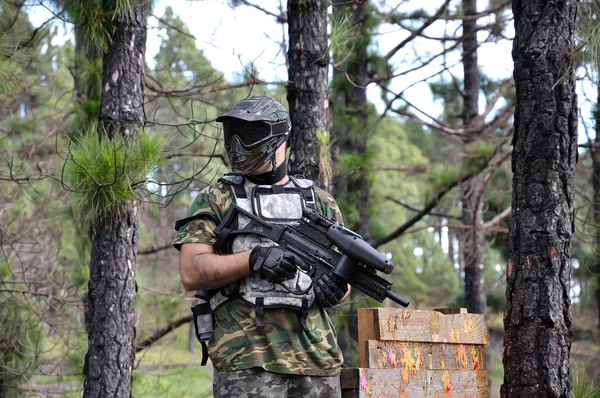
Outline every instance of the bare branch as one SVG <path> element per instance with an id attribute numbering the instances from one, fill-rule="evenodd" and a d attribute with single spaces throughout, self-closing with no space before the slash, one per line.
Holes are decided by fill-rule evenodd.
<path id="1" fill-rule="evenodd" d="M 149 337 L 143 341 L 136 345 L 136 353 L 137 353 L 149 347 L 158 340 L 179 327 L 192 321 L 194 316 L 189 315 L 188 316 L 182 317 L 170 323 L 165 327 L 158 330 Z"/>
<path id="2" fill-rule="evenodd" d="M 433 23 L 438 20 L 441 15 L 446 11 L 447 7 L 451 0 L 446 0 L 436 12 L 436 13 L 423 23 L 423 25 L 409 35 L 406 39 L 401 42 L 386 54 L 385 59 L 387 61 L 398 51 L 411 41 L 416 37 L 420 35 L 423 31 Z"/>

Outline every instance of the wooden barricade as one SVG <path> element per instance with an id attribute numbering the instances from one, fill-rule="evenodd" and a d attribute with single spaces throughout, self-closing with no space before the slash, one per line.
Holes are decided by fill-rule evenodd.
<path id="1" fill-rule="evenodd" d="M 410 398 L 414 397 L 451 398 L 485 398 L 489 396 L 487 371 L 485 367 L 485 353 L 484 346 L 488 343 L 488 339 L 484 316 L 480 314 L 469 314 L 464 308 L 440 309 L 430 311 L 389 308 L 366 308 L 358 310 L 358 332 L 360 368 L 348 368 L 343 370 L 341 375 L 342 393 L 344 398 L 370 398 L 391 397 Z"/>

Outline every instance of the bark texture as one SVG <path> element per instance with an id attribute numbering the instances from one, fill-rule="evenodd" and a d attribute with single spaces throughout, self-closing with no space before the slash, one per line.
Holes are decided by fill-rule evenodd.
<path id="1" fill-rule="evenodd" d="M 577 3 L 572 0 L 529 1 L 514 0 L 515 34 L 513 53 L 517 100 L 512 160 L 513 176 L 512 222 L 510 234 L 510 252 L 507 270 L 507 304 L 504 316 L 505 335 L 503 360 L 504 366 L 504 383 L 501 390 L 502 397 L 570 397 L 569 360 L 571 344 L 571 317 L 569 292 L 571 265 L 572 237 L 574 229 L 574 173 L 577 160 L 577 103 L 571 55 L 574 49 L 575 25 Z"/>
<path id="2" fill-rule="evenodd" d="M 328 77 L 329 56 L 327 46 L 327 3 L 319 0 L 288 0 L 289 47 L 288 54 L 288 85 L 287 96 L 292 124 L 290 164 L 290 171 L 294 174 L 302 174 L 326 189 L 332 183 L 328 179 L 329 173 L 320 172 L 320 168 L 325 169 L 331 166 L 327 164 L 320 164 L 317 132 L 328 132 L 328 108 L 329 104 Z"/>
<path id="3" fill-rule="evenodd" d="M 487 305 L 484 287 L 484 250 L 485 246 L 483 226 L 483 202 L 482 198 L 483 190 L 483 182 L 481 176 L 476 176 L 461 185 L 462 222 L 466 227 L 463 237 L 462 244 L 464 263 L 465 298 L 467 310 L 471 313 L 485 314 Z M 464 74 L 464 87 L 462 120 L 465 128 L 472 131 L 465 139 L 465 144 L 472 143 L 479 138 L 480 132 L 476 129 L 479 122 L 479 111 L 478 107 L 480 83 L 480 75 L 478 63 L 477 19 L 472 16 L 477 14 L 477 0 L 463 0 L 462 4 L 465 17 L 462 22 L 463 30 L 463 50 L 462 59 Z"/>
<path id="4" fill-rule="evenodd" d="M 84 397 L 130 397 L 133 366 L 135 357 L 135 266 L 137 251 L 137 211 L 135 203 L 106 219 L 95 222 L 91 229 L 92 237 L 92 248 L 88 297 L 88 313 L 89 325 L 88 348 L 85 360 Z M 146 14 L 145 1 L 137 0 L 128 18 L 117 18 L 114 22 L 114 30 L 111 44 L 103 59 L 103 88 L 100 117 L 100 124 L 108 134 L 100 139 L 110 139 L 117 134 L 123 134 L 130 138 L 129 144 L 133 146 L 144 121 L 143 101 L 145 44 L 146 40 Z"/>

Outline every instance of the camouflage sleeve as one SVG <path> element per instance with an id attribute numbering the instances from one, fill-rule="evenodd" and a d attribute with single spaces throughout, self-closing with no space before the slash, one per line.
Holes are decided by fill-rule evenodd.
<path id="1" fill-rule="evenodd" d="M 339 224 L 343 224 L 343 220 L 342 215 L 336 202 L 334 198 L 327 192 L 315 186 L 315 192 L 317 199 L 317 209 L 320 213 L 329 218 L 335 220 Z"/>
<path id="2" fill-rule="evenodd" d="M 218 224 L 222 221 L 231 201 L 229 190 L 225 184 L 219 183 L 209 185 L 200 192 L 195 199 L 185 218 L 177 221 L 176 226 L 179 225 L 173 246 L 179 251 L 183 243 L 200 243 L 213 245 L 216 241 L 216 236 L 214 232 Z"/>

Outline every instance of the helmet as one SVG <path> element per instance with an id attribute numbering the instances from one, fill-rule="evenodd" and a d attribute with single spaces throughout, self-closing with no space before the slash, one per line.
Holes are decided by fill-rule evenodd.
<path id="1" fill-rule="evenodd" d="M 224 143 L 233 171 L 243 174 L 248 174 L 272 160 L 275 169 L 276 169 L 275 154 L 276 149 L 286 141 L 291 130 L 291 123 L 288 113 L 281 103 L 272 98 L 264 97 L 250 97 L 239 102 L 228 112 L 218 117 L 215 121 L 223 123 Z"/>

